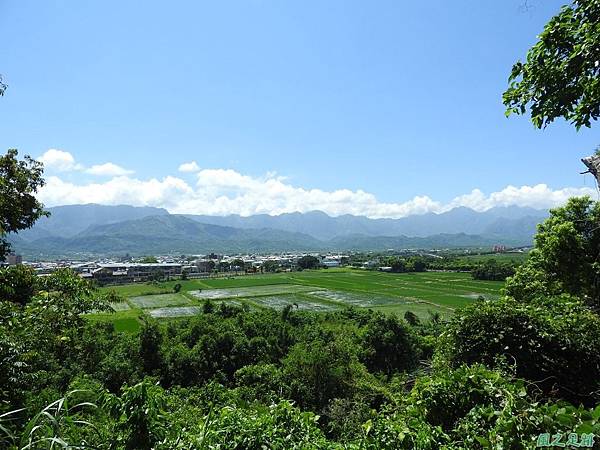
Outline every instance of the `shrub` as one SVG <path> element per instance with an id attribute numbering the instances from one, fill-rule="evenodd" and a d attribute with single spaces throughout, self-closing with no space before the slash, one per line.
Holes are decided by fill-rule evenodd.
<path id="1" fill-rule="evenodd" d="M 34 294 L 37 286 L 37 278 L 34 270 L 27 266 L 18 265 L 5 268 L 0 268 L 0 302 L 2 300 L 24 305 L 29 301 Z"/>
<path id="2" fill-rule="evenodd" d="M 259 402 L 265 404 L 269 404 L 275 401 L 289 397 L 289 388 L 283 380 L 283 376 L 279 368 L 273 364 L 258 364 L 243 367 L 235 372 L 235 379 L 240 398 L 249 402 Z"/>
<path id="3" fill-rule="evenodd" d="M 388 375 L 398 372 L 408 371 L 416 367 L 420 354 L 416 337 L 410 327 L 394 315 L 389 316 L 382 314 L 378 314 L 371 319 L 363 330 L 362 339 L 362 345 L 364 349 L 363 361 L 369 370 L 375 372 L 382 372 Z"/>
<path id="4" fill-rule="evenodd" d="M 502 362 L 514 365 L 516 376 L 532 381 L 548 396 L 558 396 L 578 404 L 582 402 L 589 405 L 600 399 L 600 318 L 580 304 L 565 297 L 549 299 L 542 303 L 523 304 L 509 299 L 498 301 L 483 301 L 464 309 L 455 316 L 446 332 L 444 350 L 449 362 L 453 365 L 480 363 L 493 366 Z"/>
<path id="5" fill-rule="evenodd" d="M 326 448 L 326 439 L 317 425 L 318 417 L 311 412 L 302 412 L 286 400 L 267 408 L 253 409 L 245 409 L 237 407 L 225 407 L 214 413 L 209 414 L 199 420 L 200 426 L 187 432 L 179 441 L 177 447 L 171 443 L 167 443 L 166 448 L 218 448 L 258 450 L 267 448 L 275 450 L 308 449 Z"/>
<path id="6" fill-rule="evenodd" d="M 564 437 L 569 433 L 598 433 L 600 429 L 600 407 L 590 411 L 582 407 L 577 408 L 566 403 L 540 404 L 530 397 L 523 381 L 509 378 L 496 371 L 490 370 L 480 365 L 470 367 L 463 366 L 453 370 L 442 370 L 432 376 L 418 379 L 410 394 L 397 407 L 385 409 L 374 419 L 365 423 L 361 447 L 367 449 L 448 450 L 471 449 L 523 449 L 533 448 L 540 433 L 562 433 Z"/>

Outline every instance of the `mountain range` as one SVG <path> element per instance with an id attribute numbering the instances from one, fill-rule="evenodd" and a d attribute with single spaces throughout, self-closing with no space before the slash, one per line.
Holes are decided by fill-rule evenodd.
<path id="1" fill-rule="evenodd" d="M 215 252 L 230 253 L 247 253 L 287 251 L 348 250 L 375 250 L 417 248 L 484 247 L 496 244 L 515 245 L 530 245 L 537 225 L 548 215 L 547 211 L 516 207 L 493 208 L 483 213 L 462 207 L 438 214 L 414 215 L 399 219 L 372 219 L 360 216 L 346 215 L 332 217 L 320 211 L 276 215 L 257 215 L 245 217 L 236 215 L 222 216 L 178 215 L 161 208 L 86 204 L 48 208 L 51 217 L 41 219 L 31 228 L 10 237 L 14 250 L 28 257 L 45 258 L 102 255 L 182 254 Z"/>
<path id="2" fill-rule="evenodd" d="M 222 216 L 188 215 L 186 216 L 202 223 L 240 228 L 270 228 L 295 232 L 303 232 L 321 240 L 329 240 L 337 237 L 357 234 L 369 236 L 398 236 L 425 237 L 437 234 L 455 234 L 460 233 L 482 235 L 494 235 L 511 239 L 530 240 L 535 232 L 536 225 L 548 215 L 547 211 L 512 206 L 493 208 L 481 213 L 467 207 L 459 207 L 440 214 L 430 213 L 410 216 L 398 219 L 371 219 L 363 216 L 345 215 L 332 217 L 319 210 L 305 213 L 292 213 L 273 216 L 263 214 L 244 217 L 237 215 Z M 505 236 L 509 230 L 511 236 Z"/>

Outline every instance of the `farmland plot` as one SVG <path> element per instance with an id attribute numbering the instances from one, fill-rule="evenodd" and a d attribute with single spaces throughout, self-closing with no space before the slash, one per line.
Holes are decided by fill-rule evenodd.
<path id="1" fill-rule="evenodd" d="M 337 305 L 333 303 L 321 302 L 316 299 L 313 300 L 306 296 L 296 295 L 290 294 L 292 295 L 284 295 L 266 296 L 254 297 L 248 300 L 253 303 L 263 307 L 268 307 L 276 309 L 282 309 L 286 306 L 291 305 L 300 310 L 306 310 L 319 312 L 339 310 L 344 306 L 340 305 Z"/>
<path id="2" fill-rule="evenodd" d="M 219 289 L 210 289 L 198 291 L 191 291 L 190 294 L 199 299 L 215 299 L 238 298 L 291 294 L 310 291 L 315 289 L 314 287 L 290 284 L 281 284 L 277 285 L 250 286 L 246 287 Z"/>
<path id="3" fill-rule="evenodd" d="M 142 309 L 172 306 L 180 306 L 189 304 L 191 302 L 186 297 L 180 294 L 171 293 L 173 294 L 167 294 L 149 295 L 130 298 L 129 301 L 137 307 Z"/>
<path id="4" fill-rule="evenodd" d="M 124 302 L 111 302 L 110 304 L 111 308 L 115 311 L 126 311 L 131 309 L 131 308 L 128 303 Z"/>
<path id="5" fill-rule="evenodd" d="M 196 315 L 201 313 L 201 308 L 196 306 L 189 306 L 185 307 L 166 307 L 148 310 L 148 314 L 155 318 L 169 318 L 191 316 Z"/>
<path id="6" fill-rule="evenodd" d="M 410 301 L 405 299 L 379 295 L 380 294 L 359 293 L 346 291 L 328 290 L 319 290 L 306 293 L 311 296 L 339 303 L 347 306 L 366 307 L 366 308 L 375 306 L 410 303 Z"/>

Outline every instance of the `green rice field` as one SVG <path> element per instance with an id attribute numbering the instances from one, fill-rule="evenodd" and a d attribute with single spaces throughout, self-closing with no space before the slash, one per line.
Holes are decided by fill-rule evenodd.
<path id="1" fill-rule="evenodd" d="M 207 300 L 241 305 L 245 304 L 252 308 L 270 308 L 281 309 L 290 304 L 294 309 L 327 312 L 349 307 L 368 308 L 384 312 L 402 314 L 408 310 L 425 319 L 433 312 L 447 318 L 457 309 L 471 303 L 480 296 L 489 299 L 499 298 L 503 282 L 473 280 L 469 273 L 439 272 L 409 273 L 399 274 L 343 269 L 311 271 L 179 281 L 149 284 L 136 284 L 106 287 L 101 289 L 115 291 L 126 298 L 126 302 L 113 305 L 116 313 L 91 315 L 91 320 L 112 320 L 121 331 L 134 331 L 139 328 L 139 317 L 144 314 L 161 319 L 169 319 L 188 316 L 201 313 L 203 303 Z M 173 286 L 179 282 L 182 287 L 180 293 L 173 293 Z"/>
<path id="2" fill-rule="evenodd" d="M 172 306 L 180 306 L 189 304 L 190 300 L 182 294 L 173 293 L 171 294 L 161 294 L 141 296 L 132 297 L 128 299 L 128 302 L 132 303 L 134 307 L 142 308 L 142 309 Z"/>

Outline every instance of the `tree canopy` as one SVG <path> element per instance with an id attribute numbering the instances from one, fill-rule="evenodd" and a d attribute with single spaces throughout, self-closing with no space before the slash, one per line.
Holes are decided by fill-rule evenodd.
<path id="1" fill-rule="evenodd" d="M 517 62 L 513 67 L 509 79 L 510 85 L 502 97 L 508 113 L 525 114 L 529 107 L 533 124 L 538 128 L 545 127 L 556 119 L 562 117 L 574 124 L 577 129 L 583 126 L 589 127 L 600 115 L 600 81 L 597 77 L 600 73 L 600 0 L 576 0 L 570 5 L 564 6 L 558 14 L 551 18 L 540 35 L 537 43 L 528 51 L 525 62 Z"/>
<path id="2" fill-rule="evenodd" d="M 535 245 L 528 259 L 507 282 L 506 293 L 517 300 L 525 302 L 542 297 L 559 295 L 564 292 L 577 297 L 600 311 L 600 203 L 593 201 L 588 197 L 570 199 L 565 206 L 551 210 L 549 218 L 538 227 L 538 232 L 535 237 Z"/>
<path id="3" fill-rule="evenodd" d="M 36 199 L 35 194 L 46 183 L 42 177 L 43 167 L 41 163 L 26 155 L 23 160 L 17 159 L 18 153 L 16 149 L 9 149 L 6 154 L 0 157 L 0 261 L 8 253 L 10 246 L 6 239 L 7 234 L 30 228 L 40 217 L 50 215 L 43 208 L 43 204 Z"/>
<path id="4" fill-rule="evenodd" d="M 318 268 L 320 264 L 319 259 L 314 256 L 310 255 L 305 255 L 298 259 L 297 263 L 299 268 L 306 269 L 313 269 Z"/>

